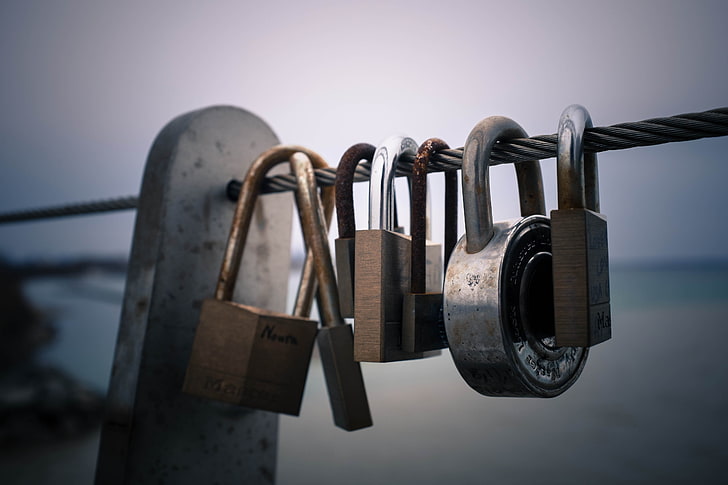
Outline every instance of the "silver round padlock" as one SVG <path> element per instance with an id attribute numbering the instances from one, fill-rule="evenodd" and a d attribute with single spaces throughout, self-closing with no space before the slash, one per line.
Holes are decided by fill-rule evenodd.
<path id="1" fill-rule="evenodd" d="M 556 347 L 554 333 L 550 222 L 546 217 L 540 166 L 537 160 L 516 164 L 522 218 L 493 224 L 488 170 L 491 151 L 497 141 L 512 138 L 524 138 L 528 135 L 516 122 L 504 117 L 490 117 L 477 124 L 469 135 L 464 148 L 462 169 L 464 210 L 466 232 L 454 249 L 446 270 L 443 313 L 450 350 L 458 371 L 471 388 L 482 394 L 490 396 L 533 397 L 553 397 L 562 393 L 575 382 L 585 365 L 588 349 L 580 347 Z"/>

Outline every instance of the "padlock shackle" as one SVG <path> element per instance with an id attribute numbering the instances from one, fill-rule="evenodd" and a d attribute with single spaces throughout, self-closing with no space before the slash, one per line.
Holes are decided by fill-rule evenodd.
<path id="1" fill-rule="evenodd" d="M 494 233 L 489 176 L 490 155 L 495 144 L 500 141 L 512 138 L 528 138 L 527 133 L 519 124 L 508 118 L 500 116 L 492 116 L 481 121 L 473 128 L 466 141 L 463 152 L 462 173 L 464 215 L 466 234 L 466 251 L 471 254 L 481 251 L 491 239 Z M 539 214 L 545 214 L 545 203 L 540 165 L 537 159 L 515 164 L 519 193 L 521 217 Z"/>
<path id="2" fill-rule="evenodd" d="M 431 194 L 427 188 L 426 195 L 425 209 L 426 227 L 426 238 L 431 240 L 432 216 L 432 207 Z M 409 200 L 412 201 L 413 195 L 413 184 L 412 177 L 408 175 L 408 182 Z M 396 204 L 394 208 L 395 220 L 395 226 L 399 225 L 398 224 L 397 217 L 397 209 Z M 428 182 L 425 183 L 428 185 Z"/>
<path id="3" fill-rule="evenodd" d="M 295 152 L 303 152 L 310 158 L 315 166 L 323 168 L 327 166 L 323 158 L 315 152 L 304 147 L 292 145 L 280 145 L 271 148 L 262 153 L 251 165 L 243 181 L 233 217 L 232 223 L 219 275 L 214 297 L 219 300 L 228 301 L 232 299 L 234 288 L 243 254 L 248 232 L 252 219 L 257 198 L 266 175 L 274 166 L 287 161 Z"/>
<path id="4" fill-rule="evenodd" d="M 295 195 L 302 229 L 307 248 L 312 252 L 316 277 L 318 283 L 319 309 L 323 325 L 327 327 L 332 327 L 345 324 L 340 311 L 336 280 L 328 243 L 328 232 L 318 195 L 311 161 L 305 153 L 299 152 L 290 156 L 290 165 L 296 179 L 297 187 Z"/>
<path id="5" fill-rule="evenodd" d="M 315 265 L 312 252 L 308 247 L 306 250 L 306 256 L 303 263 L 297 292 L 292 315 L 308 318 L 311 312 L 314 297 L 317 287 L 317 281 L 315 275 Z M 323 207 L 325 223 L 328 232 L 333 214 L 336 194 L 334 186 L 324 186 L 320 188 L 320 195 Z M 316 166 L 316 168 L 327 168 L 328 166 Z"/>
<path id="6" fill-rule="evenodd" d="M 359 163 L 372 160 L 376 149 L 373 145 L 366 143 L 359 143 L 350 147 L 342 156 L 336 171 L 335 187 L 336 197 L 336 207 L 339 238 L 354 238 L 356 230 L 353 197 L 353 181 L 356 169 Z"/>
<path id="7" fill-rule="evenodd" d="M 389 136 L 377 148 L 372 159 L 369 189 L 369 212 L 368 229 L 381 229 L 393 231 L 395 227 L 394 215 L 395 201 L 394 183 L 397 163 L 401 154 L 410 153 L 415 156 L 418 146 L 412 138 L 401 136 Z"/>
<path id="8" fill-rule="evenodd" d="M 458 175 L 456 170 L 444 171 L 445 185 L 445 212 L 444 216 L 445 220 L 444 243 L 444 267 L 447 267 L 450 257 L 457 243 L 458 239 Z"/>
<path id="9" fill-rule="evenodd" d="M 585 208 L 596 212 L 600 212 L 597 155 L 592 152 L 585 154 L 583 140 L 585 129 L 593 126 L 591 118 L 586 108 L 577 104 L 568 106 L 562 113 L 559 122 L 557 138 L 557 171 L 558 209 Z"/>
<path id="10" fill-rule="evenodd" d="M 418 294 L 426 292 L 426 262 L 427 216 L 427 202 L 428 198 L 427 185 L 427 169 L 431 156 L 438 151 L 450 148 L 443 140 L 436 138 L 429 138 L 418 149 L 413 166 L 411 182 L 410 220 L 411 236 L 410 292 Z"/>

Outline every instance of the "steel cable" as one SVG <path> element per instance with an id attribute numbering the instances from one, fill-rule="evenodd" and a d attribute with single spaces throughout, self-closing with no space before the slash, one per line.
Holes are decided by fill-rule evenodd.
<path id="1" fill-rule="evenodd" d="M 587 128 L 584 135 L 584 150 L 591 152 L 601 152 L 724 136 L 728 135 L 728 106 L 697 113 L 689 113 L 668 117 L 650 119 L 638 122 L 626 122 L 604 127 Z M 134 209 L 138 206 L 136 196 L 118 198 L 0 214 L 0 224 L 55 217 Z M 557 144 L 557 134 L 552 134 L 510 140 L 496 144 L 491 155 L 491 165 L 496 165 L 552 158 L 556 156 Z M 462 148 L 438 151 L 432 158 L 427 168 L 429 173 L 456 170 L 460 168 L 462 161 Z M 274 176 L 266 179 L 262 188 L 263 194 L 296 190 L 295 177 L 291 174 Z M 323 186 L 334 186 L 336 167 L 315 170 L 317 184 Z M 397 176 L 403 176 L 411 174 L 414 156 L 403 156 L 398 165 Z M 354 182 L 368 181 L 370 174 L 370 163 L 363 163 L 358 166 L 354 178 Z M 232 179 L 227 186 L 228 198 L 236 201 L 242 182 Z"/>
<path id="2" fill-rule="evenodd" d="M 617 150 L 728 135 L 728 108 L 720 108 L 698 113 L 690 113 L 671 117 L 650 119 L 639 122 L 627 122 L 605 127 L 589 128 L 585 130 L 584 139 L 585 150 L 591 152 L 600 152 Z M 518 163 L 530 160 L 552 158 L 556 156 L 557 144 L 557 134 L 516 139 L 497 144 L 494 148 L 491 157 L 491 165 L 498 165 L 508 163 Z M 438 172 L 459 169 L 462 162 L 462 147 L 457 149 L 443 150 L 434 155 L 428 167 L 428 172 Z M 296 181 L 292 175 L 278 175 L 267 179 L 262 188 L 264 193 L 294 190 Z M 318 185 L 334 185 L 335 168 L 316 170 L 316 177 Z M 397 176 L 403 176 L 411 173 L 414 156 L 408 155 L 401 158 L 398 164 Z M 370 164 L 363 163 L 354 178 L 355 182 L 365 181 L 369 179 Z M 234 197 L 236 181 L 231 181 L 231 186 L 227 192 Z"/>
<path id="3" fill-rule="evenodd" d="M 133 209 L 137 208 L 138 196 L 127 196 L 110 199 L 72 204 L 60 206 L 19 211 L 0 214 L 0 223 L 5 223 L 27 221 L 47 218 L 117 211 Z"/>

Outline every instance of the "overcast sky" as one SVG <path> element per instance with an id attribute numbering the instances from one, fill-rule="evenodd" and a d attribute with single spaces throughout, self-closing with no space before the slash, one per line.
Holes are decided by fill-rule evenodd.
<path id="1" fill-rule="evenodd" d="M 363 141 L 375 144 L 392 133 L 405 133 L 419 142 L 434 135 L 461 147 L 474 124 L 491 114 L 512 117 L 532 135 L 555 133 L 560 112 L 572 102 L 587 106 L 597 126 L 728 106 L 728 4 L 722 1 L 498 2 L 465 1 L 429 2 L 185 2 L 3 1 L 0 5 L 0 147 L 0 212 L 138 193 L 147 152 L 158 131 L 173 117 L 208 105 L 229 104 L 248 109 L 266 120 L 284 143 L 303 144 L 324 155 L 334 166 L 348 146 Z M 600 156 L 602 212 L 608 216 L 611 259 L 637 261 L 683 258 L 728 258 L 728 226 L 724 222 L 727 137 L 605 153 Z M 49 257 L 82 254 L 126 254 L 130 246 L 134 213 L 125 213 L 0 226 L 0 254 L 14 258 Z M 517 216 L 513 167 L 503 166 L 492 169 L 495 218 Z M 549 208 L 555 205 L 555 165 L 553 159 L 542 162 Z M 433 177 L 436 207 L 440 176 Z"/>

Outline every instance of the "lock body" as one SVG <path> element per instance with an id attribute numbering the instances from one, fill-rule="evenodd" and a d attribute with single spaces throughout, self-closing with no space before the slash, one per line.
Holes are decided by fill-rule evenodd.
<path id="1" fill-rule="evenodd" d="M 317 337 L 317 341 L 328 390 L 330 403 L 335 424 L 339 427 L 348 431 L 352 431 L 372 426 L 372 420 L 362 374 L 360 364 L 354 360 L 354 342 L 352 326 L 344 323 L 340 325 L 321 328 Z"/>
<path id="2" fill-rule="evenodd" d="M 317 339 L 330 402 L 335 424 L 348 431 L 364 428 L 372 425 L 372 421 L 362 374 L 360 364 L 353 359 L 353 333 L 351 325 L 345 323 L 340 312 L 336 281 L 328 243 L 327 224 L 316 190 L 316 184 L 311 161 L 303 153 L 296 153 L 291 158 L 290 163 L 297 182 L 296 199 L 305 242 L 312 259 L 318 285 L 318 305 L 323 327 L 319 332 Z"/>
<path id="3" fill-rule="evenodd" d="M 493 225 L 493 236 L 487 246 L 479 253 L 468 253 L 466 237 L 461 238 L 451 256 L 446 273 L 443 311 L 448 340 L 455 364 L 464 380 L 479 393 L 490 396 L 533 397 L 551 397 L 561 394 L 576 381 L 586 362 L 587 350 L 579 347 L 556 347 L 552 314 L 551 285 L 551 245 L 549 219 L 536 215 L 518 220 L 497 223 Z"/>
<path id="4" fill-rule="evenodd" d="M 556 340 L 561 346 L 592 346 L 605 341 L 611 338 L 611 324 L 607 227 L 606 218 L 602 215 L 587 209 L 564 209 L 551 211 L 553 234 L 553 268 L 555 324 Z"/>
<path id="5" fill-rule="evenodd" d="M 317 323 L 307 319 L 265 310 L 227 301 L 206 298 L 203 303 L 183 390 L 198 396 L 253 408 L 293 415 L 299 415 L 302 397 L 312 350 L 317 332 Z"/>
<path id="6" fill-rule="evenodd" d="M 354 328 L 355 340 L 355 360 L 362 362 L 384 362 L 422 358 L 422 353 L 407 353 L 401 350 L 401 331 L 402 297 L 409 287 L 409 259 L 411 247 L 411 241 L 409 237 L 402 234 L 386 230 L 361 230 L 356 232 L 355 281 L 355 324 Z"/>
<path id="7" fill-rule="evenodd" d="M 440 291 L 436 292 L 414 294 L 408 293 L 404 295 L 403 304 L 402 327 L 402 349 L 407 352 L 419 352 L 434 351 L 447 347 L 447 340 L 442 327 L 443 316 L 442 312 L 443 302 L 443 295 Z"/>
<path id="8" fill-rule="evenodd" d="M 402 349 L 402 316 L 404 295 L 410 291 L 410 263 L 411 241 L 410 236 L 386 230 L 361 230 L 356 233 L 357 248 L 355 258 L 356 273 L 355 288 L 355 359 L 364 362 L 387 362 L 420 358 L 424 356 L 422 352 L 407 352 Z M 428 264 L 426 282 L 428 292 L 441 292 L 442 271 L 440 244 L 430 243 L 426 248 Z"/>

